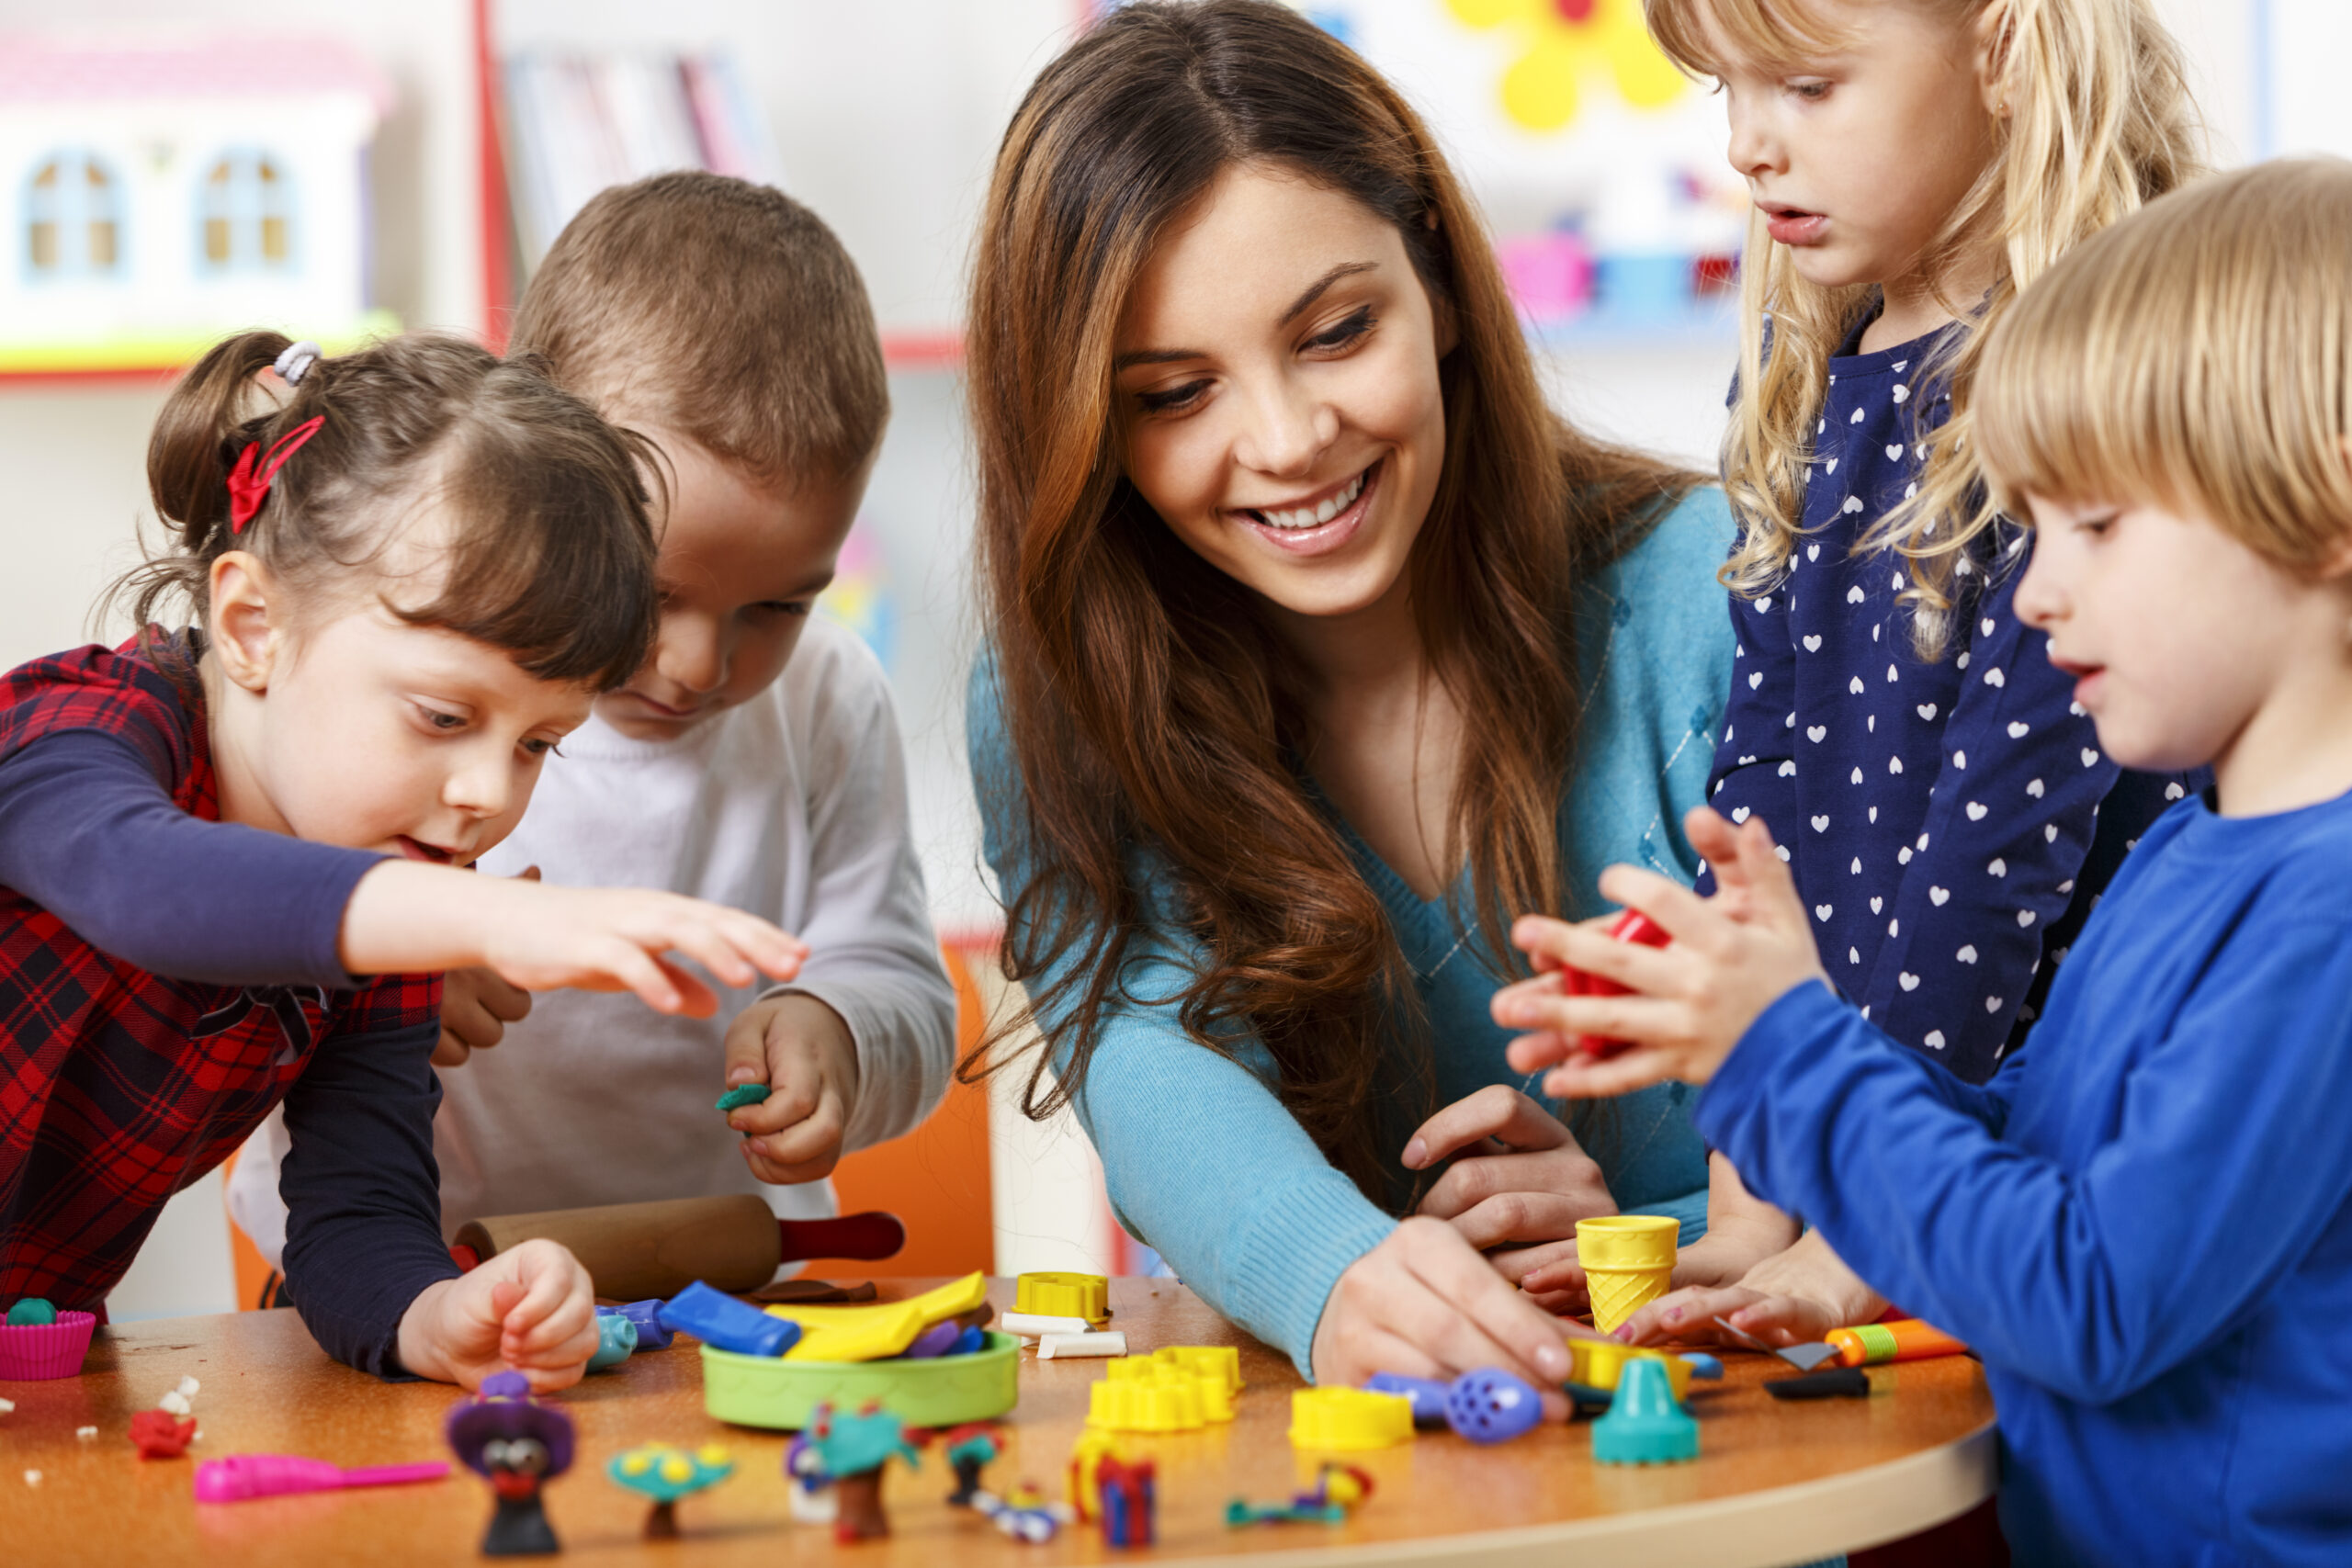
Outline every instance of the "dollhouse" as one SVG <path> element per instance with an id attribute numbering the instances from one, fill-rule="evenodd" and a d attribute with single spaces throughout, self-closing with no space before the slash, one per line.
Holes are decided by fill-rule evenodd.
<path id="1" fill-rule="evenodd" d="M 368 152 L 390 97 L 382 79 L 362 60 L 334 41 L 266 37 L 89 41 L 0 36 L 0 372 L 167 367 L 186 361 L 215 337 L 248 326 L 271 326 L 332 344 L 389 325 L 368 310 Z"/>

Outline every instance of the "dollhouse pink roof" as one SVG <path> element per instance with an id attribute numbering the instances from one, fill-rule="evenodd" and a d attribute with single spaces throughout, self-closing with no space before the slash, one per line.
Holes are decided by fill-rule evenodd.
<path id="1" fill-rule="evenodd" d="M 26 35 L 0 36 L 0 107 L 164 98 L 256 96 L 284 102 L 306 96 L 347 93 L 369 97 L 379 114 L 389 111 L 393 97 L 388 82 L 365 58 L 337 39 L 314 37 L 275 37 L 258 31 L 192 37 L 160 43 L 125 39 L 74 39 Z"/>

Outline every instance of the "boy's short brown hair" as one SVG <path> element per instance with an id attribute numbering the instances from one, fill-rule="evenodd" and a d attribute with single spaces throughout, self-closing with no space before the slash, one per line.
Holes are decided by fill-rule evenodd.
<path id="1" fill-rule="evenodd" d="M 774 188 L 709 173 L 679 171 L 603 190 L 566 226 L 532 277 L 514 319 L 510 351 L 542 355 L 559 381 L 620 423 L 644 423 L 686 436 L 760 482 L 796 485 L 807 478 L 844 479 L 857 471 L 877 448 L 889 411 L 886 373 L 872 307 L 856 268 L 832 231 L 810 209 Z"/>

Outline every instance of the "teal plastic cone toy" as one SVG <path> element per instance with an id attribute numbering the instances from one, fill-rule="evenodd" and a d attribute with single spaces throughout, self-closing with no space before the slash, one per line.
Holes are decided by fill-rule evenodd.
<path id="1" fill-rule="evenodd" d="M 1591 1438 L 1593 1456 L 1600 1463 L 1645 1465 L 1689 1461 L 1700 1456 L 1698 1423 L 1674 1399 L 1666 1366 L 1645 1358 L 1626 1362 L 1609 1412 L 1593 1424 Z"/>

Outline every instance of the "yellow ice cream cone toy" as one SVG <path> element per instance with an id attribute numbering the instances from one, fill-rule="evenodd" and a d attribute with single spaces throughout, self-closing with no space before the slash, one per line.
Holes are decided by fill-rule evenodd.
<path id="1" fill-rule="evenodd" d="M 1677 1254 L 1679 1222 L 1668 1215 L 1615 1215 L 1581 1220 L 1577 1224 L 1577 1258 L 1587 1275 L 1594 1327 L 1604 1334 L 1612 1330 L 1645 1304 L 1667 1292 Z"/>

